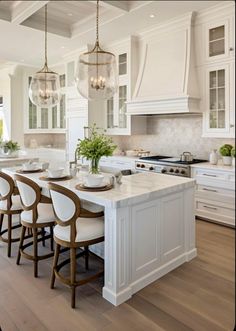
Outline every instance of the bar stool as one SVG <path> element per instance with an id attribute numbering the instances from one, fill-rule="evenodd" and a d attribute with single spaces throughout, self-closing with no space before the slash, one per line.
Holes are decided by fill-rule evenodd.
<path id="1" fill-rule="evenodd" d="M 18 253 L 16 264 L 19 265 L 21 256 L 34 261 L 34 277 L 38 277 L 38 261 L 41 260 L 46 259 L 53 256 L 53 253 L 38 256 L 38 242 L 51 238 L 51 249 L 53 252 L 53 227 L 55 223 L 55 217 L 50 199 L 42 195 L 41 194 L 41 189 L 35 182 L 30 179 L 20 175 L 15 175 L 15 179 L 18 187 L 22 203 L 23 208 L 23 212 L 21 214 L 21 219 L 22 229 Z M 24 245 L 24 241 L 26 238 L 25 233 L 27 228 L 32 230 L 33 234 L 33 241 L 28 243 Z M 32 246 L 33 244 L 33 255 L 29 254 L 24 251 L 27 247 Z M 50 235 L 44 236 L 44 232 L 46 227 L 50 227 Z M 40 233 L 42 236 L 40 239 L 38 236 Z M 38 230 L 42 230 L 39 233 Z"/>
<path id="2" fill-rule="evenodd" d="M 51 288 L 54 289 L 55 277 L 59 278 L 62 282 L 71 288 L 71 307 L 75 309 L 75 293 L 76 287 L 82 285 L 103 275 L 103 269 L 92 275 L 80 281 L 76 281 L 76 258 L 83 256 L 85 256 L 85 268 L 88 269 L 89 265 L 89 251 L 88 246 L 104 241 L 104 223 L 103 212 L 93 213 L 81 208 L 79 197 L 71 191 L 63 187 L 53 183 L 49 183 L 49 187 L 53 204 L 54 211 L 56 215 L 56 220 L 57 224 L 54 229 L 54 239 L 56 244 L 51 281 Z M 61 247 L 66 248 L 70 250 L 70 258 L 58 264 L 59 254 L 66 249 L 61 249 Z M 70 263 L 70 278 L 66 278 L 58 271 L 68 263 Z M 76 255 L 76 249 L 81 247 L 85 249 Z"/>
<path id="3" fill-rule="evenodd" d="M 15 186 L 14 181 L 10 176 L 0 171 L 0 239 L 8 244 L 8 254 L 7 252 L 8 257 L 11 257 L 11 244 L 20 240 L 20 238 L 12 238 L 12 230 L 21 227 L 20 220 L 18 224 L 12 225 L 12 215 L 19 215 L 22 211 L 22 206 L 20 201 L 19 192 Z M 8 226 L 6 229 L 2 230 L 3 221 L 6 214 L 8 221 Z M 2 236 L 7 232 L 7 239 Z"/>

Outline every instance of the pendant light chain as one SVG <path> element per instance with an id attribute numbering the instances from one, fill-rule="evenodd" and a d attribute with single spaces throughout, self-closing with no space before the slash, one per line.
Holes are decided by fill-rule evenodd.
<path id="1" fill-rule="evenodd" d="M 99 0 L 97 0 L 97 6 L 96 21 L 96 44 L 98 47 L 99 43 Z"/>
<path id="2" fill-rule="evenodd" d="M 45 5 L 45 65 L 47 68 L 47 5 Z"/>

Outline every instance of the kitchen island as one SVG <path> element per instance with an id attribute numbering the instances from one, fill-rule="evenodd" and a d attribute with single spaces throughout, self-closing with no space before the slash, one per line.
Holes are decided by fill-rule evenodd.
<path id="1" fill-rule="evenodd" d="M 121 185 L 116 184 L 112 190 L 100 192 L 93 192 L 79 191 L 74 188 L 82 179 L 81 175 L 68 181 L 62 181 L 57 183 L 75 192 L 81 198 L 103 206 L 105 210 L 105 275 L 103 291 L 103 297 L 115 305 L 119 305 L 129 299 L 133 294 L 185 262 L 189 261 L 196 256 L 195 236 L 194 201 L 194 189 L 195 181 L 192 179 L 153 173 L 141 173 L 130 176 L 123 177 Z M 44 194 L 48 194 L 47 182 L 39 179 L 43 173 L 34 173 L 26 176 L 41 185 Z M 13 177 L 17 168 L 9 168 L 2 170 Z"/>

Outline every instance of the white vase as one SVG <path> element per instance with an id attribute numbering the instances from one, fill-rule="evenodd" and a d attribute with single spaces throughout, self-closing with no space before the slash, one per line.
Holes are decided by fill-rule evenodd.
<path id="1" fill-rule="evenodd" d="M 210 164 L 215 165 L 216 165 L 218 161 L 218 157 L 217 150 L 215 149 L 210 153 L 209 160 Z"/>
<path id="2" fill-rule="evenodd" d="M 223 164 L 226 166 L 231 166 L 232 164 L 232 157 L 230 156 L 225 156 L 221 157 L 223 158 Z"/>

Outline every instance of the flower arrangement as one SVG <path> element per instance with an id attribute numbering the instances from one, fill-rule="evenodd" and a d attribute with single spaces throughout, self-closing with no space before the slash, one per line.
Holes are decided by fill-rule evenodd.
<path id="1" fill-rule="evenodd" d="M 88 128 L 89 135 L 88 133 L 89 137 L 82 140 L 80 138 L 76 149 L 76 154 L 78 158 L 83 157 L 90 161 L 90 173 L 94 174 L 98 174 L 99 172 L 99 162 L 102 156 L 112 156 L 113 152 L 116 148 L 117 147 L 113 142 L 111 138 L 105 135 L 103 130 L 103 133 L 99 133 L 99 128 L 97 128 L 95 124 L 93 126 Z"/>
<path id="2" fill-rule="evenodd" d="M 19 146 L 18 142 L 15 142 L 11 140 L 7 141 L 2 141 L 1 139 L 0 144 L 1 152 L 2 150 L 3 154 L 9 155 L 8 154 L 16 153 L 20 150 L 20 146 Z"/>

